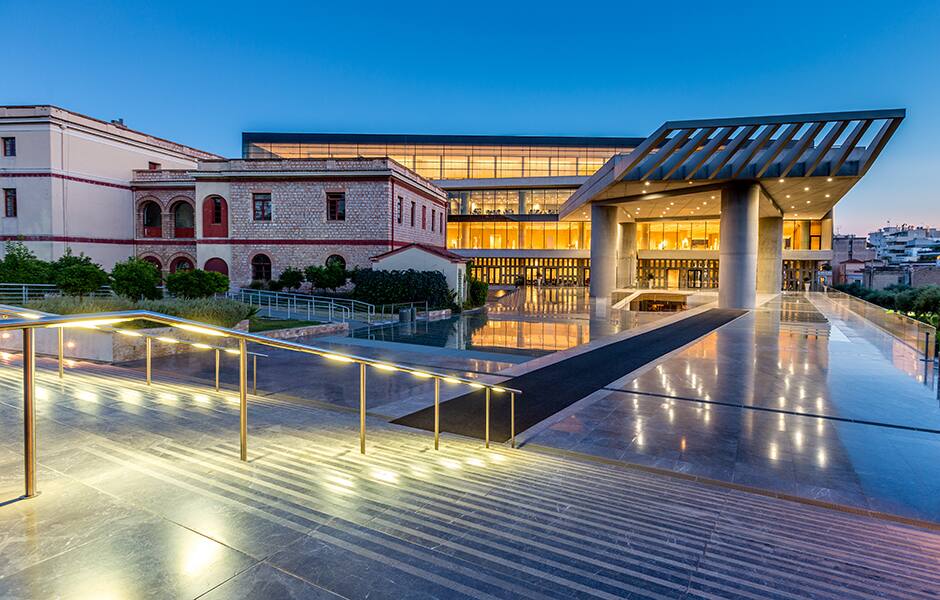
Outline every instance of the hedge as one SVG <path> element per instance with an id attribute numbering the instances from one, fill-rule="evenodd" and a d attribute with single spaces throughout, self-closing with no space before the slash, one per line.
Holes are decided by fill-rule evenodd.
<path id="1" fill-rule="evenodd" d="M 430 309 L 450 308 L 454 307 L 454 297 L 448 286 L 443 274 L 436 271 L 418 271 L 414 270 L 398 271 L 364 270 L 352 271 L 352 279 L 355 286 L 352 294 L 355 299 L 374 304 L 383 304 L 427 301 Z"/>
<path id="2" fill-rule="evenodd" d="M 137 309 L 146 310 L 229 328 L 233 327 L 239 322 L 249 318 L 257 312 L 257 308 L 231 299 L 188 299 L 176 298 L 135 302 L 121 297 L 90 297 L 80 298 L 72 296 L 48 297 L 47 298 L 30 302 L 26 307 L 39 311 L 57 314 L 74 314 L 108 312 Z M 127 325 L 132 328 L 139 328 L 154 325 L 142 322 L 135 322 Z"/>

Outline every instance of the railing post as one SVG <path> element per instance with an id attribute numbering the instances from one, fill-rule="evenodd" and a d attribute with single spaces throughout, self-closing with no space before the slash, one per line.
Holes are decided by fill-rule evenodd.
<path id="1" fill-rule="evenodd" d="M 252 376 L 252 395 L 257 395 L 257 355 L 252 355 L 252 367 L 253 365 L 252 371 L 253 375 Z"/>
<path id="2" fill-rule="evenodd" d="M 239 339 L 239 395 L 240 417 L 240 459 L 247 462 L 247 352 L 246 341 L 243 339 Z"/>
<path id="3" fill-rule="evenodd" d="M 511 405 L 510 409 L 511 415 L 510 414 L 511 434 L 511 447 L 514 448 L 516 447 L 515 433 L 515 393 L 510 391 L 510 401 Z"/>
<path id="4" fill-rule="evenodd" d="M 25 470 L 25 496 L 28 498 L 36 496 L 36 452 L 35 429 L 35 335 L 34 329 L 25 327 L 22 331 L 23 339 L 23 383 L 24 405 L 24 448 Z"/>
<path id="5" fill-rule="evenodd" d="M 434 449 L 439 450 L 440 424 L 440 407 L 439 403 L 440 397 L 440 378 L 435 378 L 434 383 Z"/>
<path id="6" fill-rule="evenodd" d="M 488 448 L 490 447 L 490 395 L 491 391 L 488 386 L 485 390 L 485 447 Z"/>
<path id="7" fill-rule="evenodd" d="M 147 337 L 145 341 L 145 362 L 146 384 L 149 386 L 152 382 L 152 338 Z"/>
<path id="8" fill-rule="evenodd" d="M 220 391 L 220 350 L 216 348 L 215 353 L 215 391 L 218 392 Z"/>
<path id="9" fill-rule="evenodd" d="M 360 450 L 361 454 L 365 454 L 365 438 L 366 434 L 365 430 L 366 397 L 366 363 L 360 363 L 359 391 L 360 409 Z"/>
<path id="10" fill-rule="evenodd" d="M 64 327 L 59 327 L 57 332 L 58 344 L 58 375 L 61 380 L 64 376 Z"/>

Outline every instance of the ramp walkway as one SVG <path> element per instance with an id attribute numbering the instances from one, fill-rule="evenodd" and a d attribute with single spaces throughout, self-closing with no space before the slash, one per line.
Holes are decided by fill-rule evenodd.
<path id="1" fill-rule="evenodd" d="M 705 335 L 745 313 L 741 310 L 711 309 L 698 314 L 622 341 L 607 345 L 535 370 L 506 381 L 505 385 L 523 391 L 523 400 L 516 404 L 516 433 L 524 431 L 632 371 Z M 485 435 L 484 409 L 486 393 L 482 390 L 476 390 L 442 403 L 440 411 L 441 431 L 483 439 Z M 506 441 L 510 438 L 510 402 L 508 394 L 493 394 L 491 398 L 491 440 Z M 392 423 L 433 431 L 434 407 L 430 407 L 397 419 Z"/>

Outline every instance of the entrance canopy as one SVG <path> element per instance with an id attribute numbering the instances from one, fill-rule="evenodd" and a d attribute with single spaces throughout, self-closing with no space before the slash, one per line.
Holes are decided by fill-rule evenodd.
<path id="1" fill-rule="evenodd" d="M 759 182 L 763 195 L 778 213 L 790 218 L 822 219 L 869 169 L 905 116 L 905 109 L 882 110 L 667 122 L 630 152 L 615 155 L 573 194 L 560 210 L 560 219 L 582 220 L 590 216 L 587 204 L 620 205 L 630 219 L 695 217 L 720 214 L 719 190 L 732 181 Z"/>

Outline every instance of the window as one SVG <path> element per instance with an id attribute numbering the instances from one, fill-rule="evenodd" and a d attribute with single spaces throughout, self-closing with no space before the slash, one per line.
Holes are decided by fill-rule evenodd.
<path id="1" fill-rule="evenodd" d="M 209 196 L 203 202 L 203 237 L 228 237 L 227 212 L 227 203 L 221 196 Z"/>
<path id="2" fill-rule="evenodd" d="M 193 261 L 189 257 L 183 256 L 175 259 L 170 263 L 170 273 L 175 273 L 185 271 L 193 270 L 194 266 Z"/>
<path id="3" fill-rule="evenodd" d="M 410 221 L 410 225 L 413 227 L 415 226 L 416 210 L 416 204 L 413 200 L 411 203 Z"/>
<path id="4" fill-rule="evenodd" d="M 223 220 L 223 200 L 219 197 L 212 198 L 211 213 L 211 218 L 210 222 L 213 224 L 221 224 Z"/>
<path id="5" fill-rule="evenodd" d="M 173 207 L 172 212 L 174 219 L 174 237 L 179 238 L 190 238 L 194 237 L 194 209 L 189 203 L 180 201 Z"/>
<path id="6" fill-rule="evenodd" d="M 345 207 L 345 192 L 334 192 L 332 193 L 327 193 L 327 220 L 334 221 L 344 221 L 346 216 Z"/>
<path id="7" fill-rule="evenodd" d="M 403 219 L 403 199 L 400 195 L 398 198 L 398 208 L 397 223 L 402 225 Z"/>
<path id="8" fill-rule="evenodd" d="M 153 171 L 156 170 L 160 170 L 161 168 L 161 163 L 153 162 L 148 162 L 148 169 Z"/>
<path id="9" fill-rule="evenodd" d="M 427 208 L 426 206 L 422 206 L 421 215 L 422 229 L 426 229 L 427 227 Z"/>
<path id="10" fill-rule="evenodd" d="M 271 280 L 272 272 L 272 266 L 271 259 L 267 256 L 263 254 L 258 254 L 251 259 L 252 279 L 260 281 L 267 281 Z"/>
<path id="11" fill-rule="evenodd" d="M 325 262 L 326 267 L 331 268 L 339 268 L 345 270 L 346 266 L 346 262 L 344 258 L 339 255 L 333 254 L 328 257 Z"/>
<path id="12" fill-rule="evenodd" d="M 147 201 L 141 206 L 142 214 L 143 237 L 154 238 L 158 238 L 162 237 L 162 210 L 159 204 L 153 201 Z"/>
<path id="13" fill-rule="evenodd" d="M 431 215 L 431 230 L 432 232 L 436 230 L 436 210 L 432 208 Z"/>
<path id="14" fill-rule="evenodd" d="M 4 189 L 4 217 L 17 217 L 17 206 L 16 189 Z"/>
<path id="15" fill-rule="evenodd" d="M 2 137 L 2 155 L 5 157 L 12 157 L 16 156 L 16 141 L 14 137 Z"/>
<path id="16" fill-rule="evenodd" d="M 252 193 L 253 203 L 253 217 L 254 221 L 272 221 L 271 193 Z"/>

